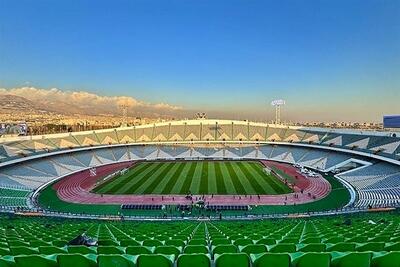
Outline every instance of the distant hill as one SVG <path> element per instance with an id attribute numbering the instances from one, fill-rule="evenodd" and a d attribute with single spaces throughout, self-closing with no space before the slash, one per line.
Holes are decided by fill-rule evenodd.
<path id="1" fill-rule="evenodd" d="M 12 95 L 1 95 L 0 93 L 0 111 L 8 113 L 14 111 L 40 112 L 41 108 L 38 105 L 31 101 L 23 97 Z"/>
<path id="2" fill-rule="evenodd" d="M 174 117 L 182 112 L 181 108 L 163 103 L 152 104 L 137 100 L 131 97 L 107 96 L 100 96 L 92 93 L 81 91 L 77 92 L 63 91 L 56 89 L 47 90 L 30 87 L 26 88 L 8 89 L 0 88 L 0 113 L 8 113 L 18 112 L 34 114 L 41 114 L 48 113 L 66 115 L 102 115 L 121 116 L 122 112 L 120 108 L 120 104 L 128 103 L 128 116 L 142 116 L 151 118 L 170 117 Z"/>
<path id="3" fill-rule="evenodd" d="M 112 115 L 117 114 L 119 115 L 118 110 L 112 111 L 111 108 L 108 110 L 100 110 L 98 109 L 94 110 L 91 106 L 90 108 L 80 107 L 71 103 L 67 103 L 59 100 L 50 100 L 46 99 L 40 100 L 29 100 L 24 97 L 13 95 L 0 95 L 0 113 L 9 113 L 15 111 L 21 112 L 38 113 L 51 113 L 71 115 L 74 114 L 93 115 L 97 115 L 103 113 Z"/>

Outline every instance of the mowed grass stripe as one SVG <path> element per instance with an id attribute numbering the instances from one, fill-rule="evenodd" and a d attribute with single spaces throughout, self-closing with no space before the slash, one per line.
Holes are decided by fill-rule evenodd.
<path id="1" fill-rule="evenodd" d="M 222 162 L 220 165 L 222 173 L 222 175 L 224 178 L 225 184 L 227 189 L 227 193 L 230 194 L 241 194 L 240 191 L 237 191 L 232 177 L 231 176 L 228 170 L 227 165 L 226 163 Z M 243 190 L 242 192 L 244 192 Z"/>
<path id="2" fill-rule="evenodd" d="M 233 182 L 235 186 L 236 190 L 239 194 L 255 194 L 256 192 L 248 181 L 249 180 L 245 179 L 244 175 L 239 175 L 242 173 L 237 172 L 237 168 L 236 167 L 235 169 L 236 165 L 230 162 L 226 165 Z"/>
<path id="3" fill-rule="evenodd" d="M 172 163 L 165 163 L 163 164 L 157 164 L 159 165 L 156 171 L 146 180 L 133 191 L 134 194 L 150 194 L 154 188 L 154 184 L 155 185 L 160 182 L 160 178 L 164 176 L 169 170 L 172 166 Z M 147 188 L 150 191 L 146 191 Z"/>
<path id="4" fill-rule="evenodd" d="M 129 180 L 137 173 L 141 171 L 145 166 L 145 164 L 139 164 L 141 163 L 134 165 L 128 172 L 121 176 L 118 176 L 106 182 L 93 190 L 97 193 L 100 193 L 115 192 L 120 186 L 124 184 Z"/>
<path id="5" fill-rule="evenodd" d="M 245 164 L 241 162 L 239 162 L 239 165 L 242 171 L 245 175 L 245 176 L 248 180 L 253 186 L 253 188 L 256 188 L 259 193 L 260 191 L 260 194 L 272 194 L 273 192 L 272 188 L 268 187 L 269 188 L 264 188 L 254 176 L 253 178 L 254 173 L 253 173 L 248 169 L 247 168 L 247 164 Z"/>
<path id="6" fill-rule="evenodd" d="M 208 194 L 216 194 L 218 193 L 217 188 L 217 181 L 215 168 L 215 164 L 211 163 L 212 162 L 207 162 L 208 166 L 209 175 L 208 180 Z"/>
<path id="7" fill-rule="evenodd" d="M 128 171 L 129 172 L 122 176 L 124 177 L 118 177 L 111 183 L 110 184 L 110 188 L 107 187 L 107 191 L 103 191 L 98 193 L 108 193 L 106 194 L 113 193 L 119 193 L 119 189 L 123 188 L 126 184 L 128 184 L 138 175 L 144 171 L 149 164 L 140 163 L 132 167 L 132 169 Z"/>
<path id="8" fill-rule="evenodd" d="M 269 193 L 267 194 L 276 194 L 278 193 L 272 185 L 264 178 L 266 175 L 263 171 L 259 172 L 256 171 L 253 166 L 254 166 L 257 168 L 261 169 L 261 165 L 259 165 L 256 163 L 252 162 L 251 164 L 248 164 L 244 166 L 253 174 L 254 179 L 256 179 L 259 184 Z"/>
<path id="9" fill-rule="evenodd" d="M 171 168 L 169 168 L 167 173 L 161 175 L 160 179 L 156 180 L 155 179 L 155 184 L 153 183 L 149 186 L 153 188 L 150 188 L 146 189 L 145 191 L 154 194 L 161 194 L 162 192 L 165 188 L 171 178 L 172 178 L 176 171 L 182 163 L 172 163 L 172 164 Z"/>
<path id="10" fill-rule="evenodd" d="M 140 184 L 146 179 L 151 176 L 153 172 L 157 169 L 158 165 L 159 164 L 153 163 L 141 163 L 142 165 L 146 167 L 143 169 L 134 176 L 125 184 L 121 184 L 121 186 L 114 192 L 117 194 L 129 194 L 133 192 L 133 188 L 137 187 Z"/>
<path id="11" fill-rule="evenodd" d="M 176 180 L 175 184 L 174 184 L 172 189 L 170 192 L 170 194 L 181 194 L 182 190 L 183 190 L 184 182 L 189 173 L 193 163 L 191 162 L 187 162 L 189 163 L 184 163 L 184 167 L 181 173 L 178 174 Z"/>
<path id="12" fill-rule="evenodd" d="M 170 178 L 165 186 L 161 192 L 161 194 L 170 194 L 174 192 L 172 191 L 178 180 L 178 179 L 183 172 L 183 168 L 184 169 L 186 165 L 187 167 L 186 163 L 184 163 L 180 162 L 178 168 L 174 171 L 176 172 L 172 173 Z"/>
<path id="13" fill-rule="evenodd" d="M 269 183 L 271 187 L 275 190 L 276 193 L 281 194 L 287 193 L 292 191 L 286 186 L 286 185 L 277 178 L 270 174 L 271 175 L 266 174 L 262 169 L 262 167 L 258 164 L 260 163 L 254 163 L 250 165 L 260 176 L 264 177 L 264 180 L 268 183 Z"/>
<path id="14" fill-rule="evenodd" d="M 203 164 L 201 179 L 200 184 L 199 194 L 208 194 L 208 182 L 209 174 L 208 170 L 209 162 L 207 161 L 206 160 Z"/>
<path id="15" fill-rule="evenodd" d="M 191 193 L 196 194 L 198 194 L 200 188 L 200 184 L 202 173 L 203 162 L 197 162 L 196 164 L 196 168 L 194 174 L 191 178 L 191 182 L 190 189 Z"/>
<path id="16" fill-rule="evenodd" d="M 190 190 L 190 188 L 195 171 L 197 164 L 196 162 L 191 162 L 190 164 L 190 168 L 186 176 L 182 177 L 183 181 L 183 184 L 180 191 L 180 194 L 187 194 Z"/>
<path id="17" fill-rule="evenodd" d="M 132 194 L 136 191 L 137 188 L 144 184 L 144 183 L 158 172 L 160 171 L 160 165 L 162 168 L 162 164 L 158 163 L 150 163 L 149 170 L 146 169 L 144 170 L 145 174 L 142 174 L 142 173 L 138 176 L 136 180 L 131 183 L 128 184 L 123 192 L 123 193 Z M 165 164 L 164 167 L 166 166 Z"/>
<path id="18" fill-rule="evenodd" d="M 222 174 L 222 172 L 220 166 L 218 162 L 217 161 L 214 165 L 215 169 L 215 175 L 217 183 L 217 194 L 227 194 L 227 190 L 225 184 L 224 178 Z"/>
<path id="19" fill-rule="evenodd" d="M 248 191 L 257 194 L 261 192 L 255 186 L 249 179 L 245 173 L 245 172 L 241 166 L 237 164 L 234 164 L 234 169 L 244 185 L 245 185 L 245 188 L 249 188 Z"/>

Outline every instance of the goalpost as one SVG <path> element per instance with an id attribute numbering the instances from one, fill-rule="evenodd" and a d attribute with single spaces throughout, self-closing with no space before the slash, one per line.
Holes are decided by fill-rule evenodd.
<path id="1" fill-rule="evenodd" d="M 263 168 L 263 170 L 266 174 L 270 175 L 272 171 L 273 170 L 268 167 L 264 167 L 266 168 Z"/>
<path id="2" fill-rule="evenodd" d="M 120 171 L 119 172 L 120 175 L 124 175 L 127 171 L 128 173 L 129 168 L 125 168 Z"/>

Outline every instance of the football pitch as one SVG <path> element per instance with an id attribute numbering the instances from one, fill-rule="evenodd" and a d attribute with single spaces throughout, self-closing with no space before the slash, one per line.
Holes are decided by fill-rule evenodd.
<path id="1" fill-rule="evenodd" d="M 190 192 L 193 194 L 244 195 L 272 195 L 289 193 L 293 191 L 276 177 L 271 174 L 265 173 L 261 164 L 255 161 L 173 161 L 169 162 L 141 162 L 136 164 L 123 175 L 119 175 L 109 180 L 102 183 L 93 189 L 92 192 L 100 194 L 113 194 L 117 195 L 132 194 L 138 195 L 143 194 L 167 194 L 184 195 Z"/>

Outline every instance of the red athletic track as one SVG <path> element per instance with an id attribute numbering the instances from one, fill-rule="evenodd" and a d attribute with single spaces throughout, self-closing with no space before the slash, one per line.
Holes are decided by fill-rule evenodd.
<path id="1" fill-rule="evenodd" d="M 134 161 L 127 163 L 120 163 L 112 164 L 96 168 L 96 176 L 90 176 L 89 169 L 69 176 L 56 183 L 53 187 L 57 192 L 58 197 L 64 201 L 69 202 L 87 204 L 183 204 L 191 204 L 191 200 L 187 200 L 183 195 L 104 195 L 89 193 L 94 186 L 97 180 L 121 169 L 135 165 Z M 288 164 L 266 161 L 260 161 L 265 165 L 273 165 L 281 169 L 290 175 L 298 177 L 296 185 L 293 187 L 294 193 L 279 195 L 260 195 L 260 200 L 256 194 L 252 196 L 226 195 L 205 195 L 205 202 L 214 205 L 280 205 L 297 203 L 298 204 L 311 202 L 322 198 L 329 194 L 331 187 L 329 182 L 321 177 L 308 178 L 297 172 L 297 169 Z M 202 196 L 195 195 L 193 201 Z M 296 193 L 299 198 L 294 198 Z M 303 188 L 303 194 L 300 192 Z M 311 197 L 307 194 L 310 193 Z"/>

